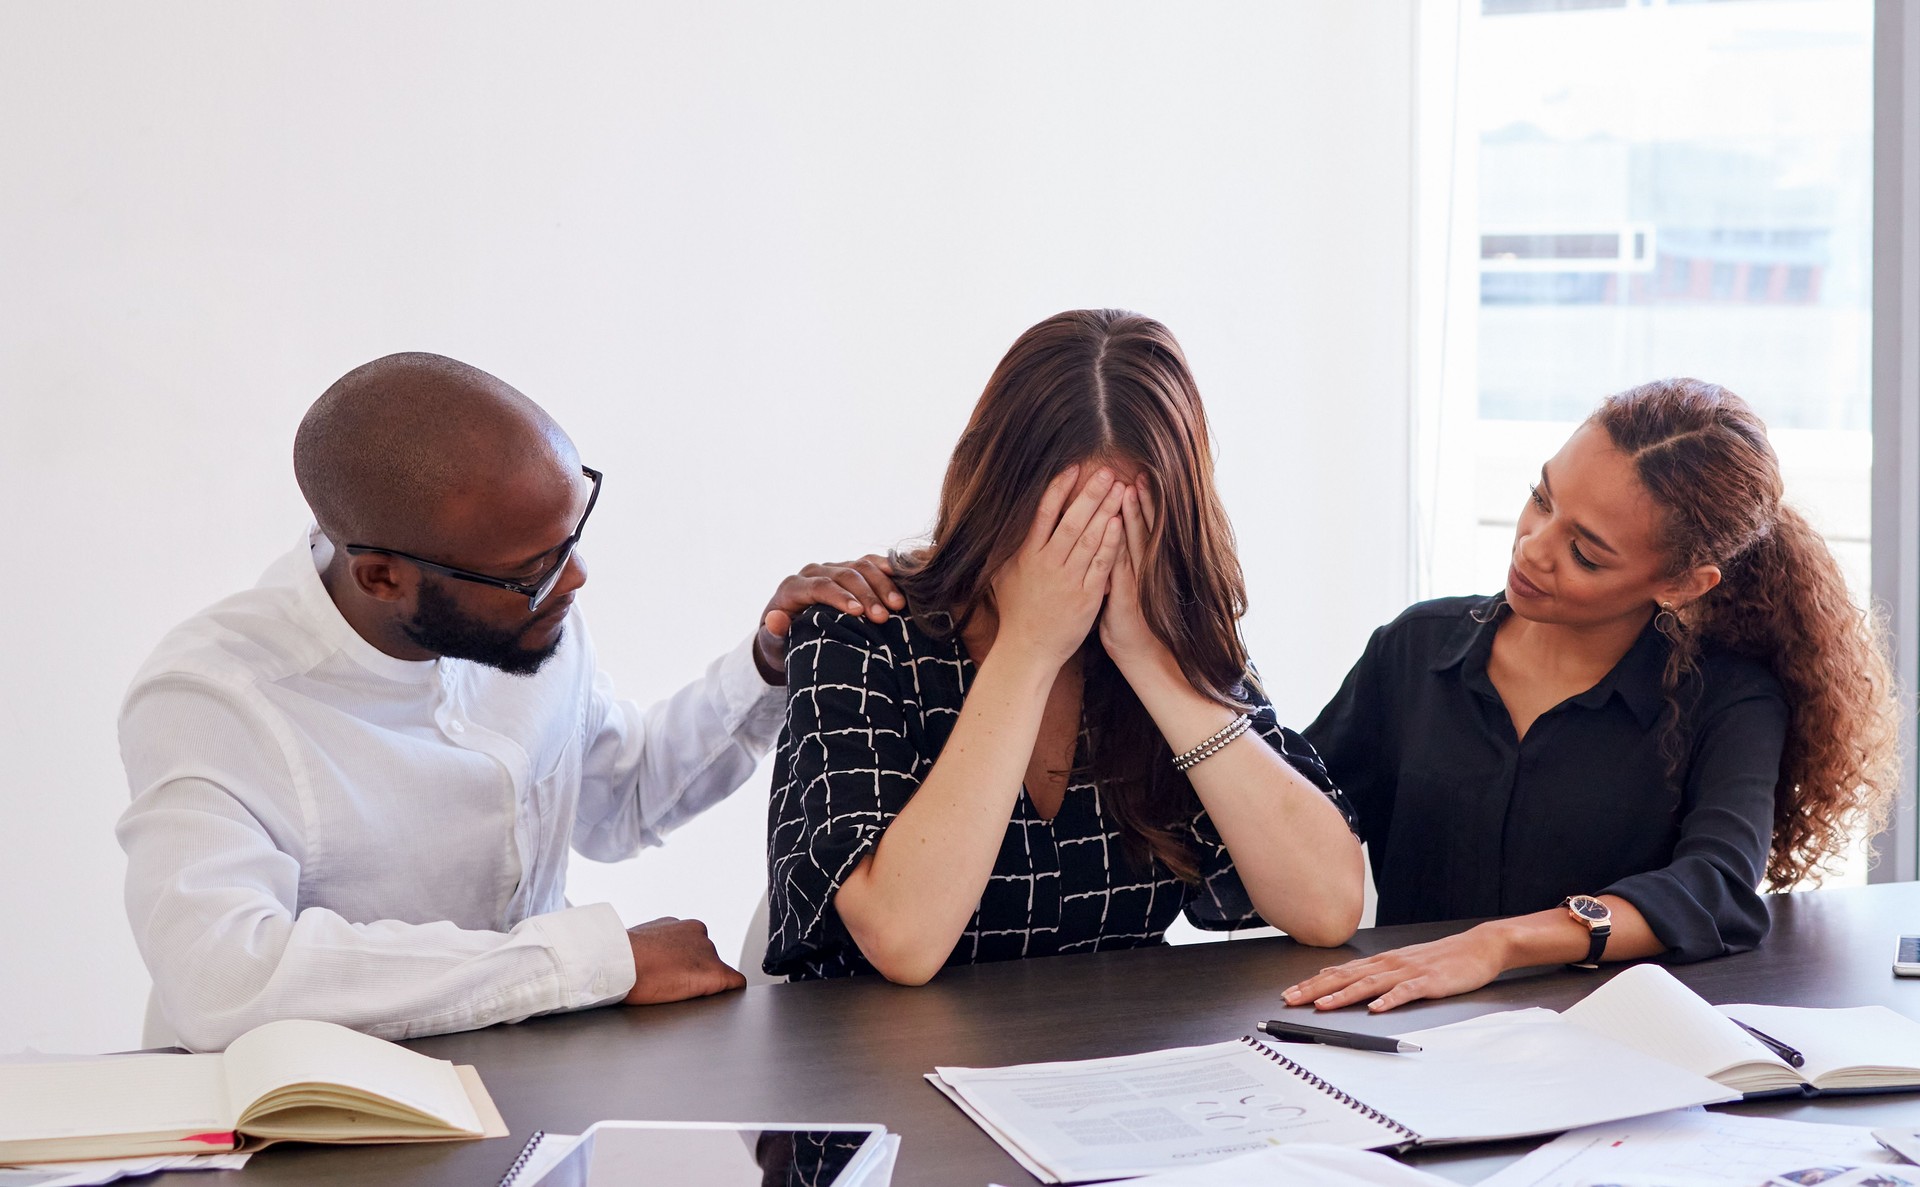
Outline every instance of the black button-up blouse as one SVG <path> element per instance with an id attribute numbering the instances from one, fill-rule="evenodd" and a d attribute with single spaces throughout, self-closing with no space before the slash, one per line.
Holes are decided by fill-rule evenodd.
<path id="1" fill-rule="evenodd" d="M 1522 741 L 1486 671 L 1498 620 L 1475 619 L 1510 612 L 1491 598 L 1445 598 L 1415 605 L 1375 633 L 1339 692 L 1305 733 L 1358 814 L 1377 884 L 1379 924 L 1519 915 L 1553 907 L 1569 894 L 1615 894 L 1636 906 L 1676 962 L 1752 949 L 1766 934 L 1769 916 L 1756 888 L 1765 870 L 1788 711 L 1780 686 L 1765 665 L 1708 648 L 1679 695 L 1685 762 L 1674 779 L 1661 746 L 1662 676 L 1669 646 L 1651 624 L 1605 679 L 1540 716 Z"/>

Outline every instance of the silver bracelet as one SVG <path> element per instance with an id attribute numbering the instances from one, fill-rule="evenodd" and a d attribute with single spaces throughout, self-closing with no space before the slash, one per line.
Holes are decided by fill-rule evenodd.
<path id="1" fill-rule="evenodd" d="M 1174 758 L 1171 763 L 1176 771 L 1184 772 L 1220 751 L 1248 730 L 1252 723 L 1249 715 L 1242 713 L 1205 741 Z"/>

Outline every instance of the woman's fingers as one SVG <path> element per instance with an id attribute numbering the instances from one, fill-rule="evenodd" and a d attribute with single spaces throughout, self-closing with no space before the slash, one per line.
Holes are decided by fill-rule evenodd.
<path id="1" fill-rule="evenodd" d="M 1117 527 L 1126 486 L 1110 482 L 1102 498 L 1089 515 L 1065 560 L 1069 574 L 1082 578 L 1106 544 L 1108 531 Z M 1062 531 L 1075 511 L 1071 506 L 1062 521 Z M 1108 568 L 1110 572 L 1111 562 L 1109 557 Z"/>
<path id="2" fill-rule="evenodd" d="M 1101 540 L 1089 564 L 1081 586 L 1087 592 L 1102 592 L 1106 590 L 1117 559 L 1123 552 L 1124 530 L 1119 518 L 1116 514 L 1107 518 Z"/>
<path id="3" fill-rule="evenodd" d="M 1123 505 L 1122 514 L 1127 536 L 1127 551 L 1131 569 L 1136 573 L 1143 570 L 1147 544 L 1148 525 L 1145 501 L 1147 497 L 1144 485 L 1133 485 L 1128 488 Z"/>
<path id="4" fill-rule="evenodd" d="M 1499 975 L 1503 966 L 1499 939 L 1484 927 L 1326 969 L 1284 991 L 1283 997 L 1289 1006 L 1310 1004 L 1323 1011 L 1363 1002 L 1376 1014 L 1414 1000 L 1445 997 L 1478 989 Z"/>
<path id="5" fill-rule="evenodd" d="M 1062 514 L 1046 545 L 1063 561 L 1071 555 L 1095 519 L 1105 508 L 1106 501 L 1115 488 L 1114 478 L 1110 470 L 1102 468 L 1083 485 Z M 1099 534 L 1096 530 L 1094 542 L 1097 546 Z"/>
<path id="6" fill-rule="evenodd" d="M 1422 999 L 1427 996 L 1425 978 L 1416 976 L 1401 981 L 1378 998 L 1369 1004 L 1369 1010 L 1376 1013 L 1386 1011 L 1410 1001 Z"/>
<path id="7" fill-rule="evenodd" d="M 1342 1008 L 1375 997 L 1399 982 L 1398 971 L 1390 969 L 1361 976 L 1341 988 L 1316 997 L 1312 1003 L 1317 1010 L 1330 1010 Z"/>
<path id="8" fill-rule="evenodd" d="M 1310 1005 L 1319 1010 L 1336 1009 L 1373 996 L 1392 982 L 1386 973 L 1343 966 L 1302 984 L 1297 995 L 1290 989 L 1285 998 L 1289 1005 Z"/>
<path id="9" fill-rule="evenodd" d="M 1044 491 L 1028 536 L 1028 547 L 1036 551 L 1045 546 L 1055 532 L 1068 499 L 1074 493 L 1081 466 L 1074 464 L 1069 466 L 1051 480 Z"/>
<path id="10" fill-rule="evenodd" d="M 1317 974 L 1286 989 L 1282 995 L 1288 1005 L 1318 1004 L 1320 999 L 1336 993 L 1369 974 L 1376 958 L 1369 958 L 1323 969 Z"/>
<path id="11" fill-rule="evenodd" d="M 1122 537 L 1121 544 L 1117 551 L 1112 570 L 1112 587 L 1109 591 L 1110 597 L 1116 594 L 1129 594 L 1133 592 L 1133 583 L 1137 582 L 1137 569 L 1127 536 L 1127 531 L 1123 515 L 1118 520 L 1122 526 Z"/>

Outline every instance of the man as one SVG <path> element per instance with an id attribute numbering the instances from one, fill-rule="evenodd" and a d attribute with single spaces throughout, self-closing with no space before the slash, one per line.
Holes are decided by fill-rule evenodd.
<path id="1" fill-rule="evenodd" d="M 881 617 L 903 604 L 879 559 L 807 569 L 781 583 L 755 636 L 713 662 L 703 677 L 648 711 L 613 697 L 574 601 L 587 576 L 577 545 L 602 481 L 535 403 L 489 374 L 439 355 L 405 354 L 378 359 L 343 376 L 306 413 L 295 440 L 295 475 L 318 523 L 256 586 L 192 617 L 168 635 L 133 681 L 122 710 L 119 738 L 134 800 L 117 829 L 129 859 L 126 905 L 155 986 L 147 1040 L 218 1050 L 252 1027 L 280 1018 L 321 1018 L 395 1040 L 621 1001 L 639 1005 L 715 993 L 745 984 L 716 954 L 701 923 L 663 918 L 626 931 L 610 905 L 568 906 L 563 895 L 569 847 L 600 861 L 626 858 L 730 793 L 751 774 L 781 726 L 785 630 L 796 611 L 820 601 Z"/>

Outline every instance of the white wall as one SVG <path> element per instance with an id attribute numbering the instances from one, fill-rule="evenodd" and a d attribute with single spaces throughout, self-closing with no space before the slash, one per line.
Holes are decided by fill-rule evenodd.
<path id="1" fill-rule="evenodd" d="M 582 3 L 118 3 L 16 0 L 0 9 L 0 606 L 7 644 L 0 718 L 0 1052 L 132 1046 L 147 981 L 125 928 L 113 823 L 126 798 L 113 735 L 117 700 L 136 664 L 172 622 L 254 578 L 304 524 L 288 458 L 299 414 L 342 371 L 394 349 L 440 350 L 498 373 L 553 411 L 608 480 L 589 538 L 589 611 L 606 664 L 630 696 L 658 697 L 748 630 L 778 577 L 804 562 L 883 548 L 925 529 L 947 450 L 992 366 L 1022 328 L 1064 307 L 1126 305 L 1165 319 L 1186 344 L 1211 410 L 1255 603 L 1247 632 L 1286 718 L 1304 723 L 1408 589 L 1406 451 L 1411 8 L 1393 0 L 1185 5 Z M 730 950 L 760 890 L 765 778 L 634 864 L 579 870 L 574 898 L 611 897 L 632 922 L 665 913 L 706 917 Z"/>

